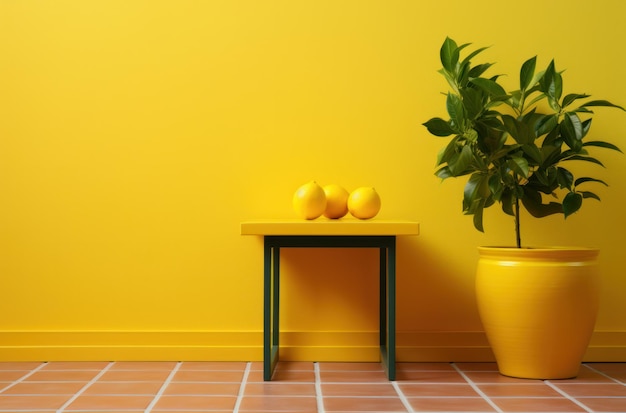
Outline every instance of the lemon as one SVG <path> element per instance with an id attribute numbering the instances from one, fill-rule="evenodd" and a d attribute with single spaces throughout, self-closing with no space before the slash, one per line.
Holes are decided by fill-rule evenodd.
<path id="1" fill-rule="evenodd" d="M 323 187 L 326 197 L 327 202 L 325 211 L 323 215 L 328 218 L 333 219 L 340 219 L 348 213 L 347 201 L 349 196 L 349 192 L 341 186 L 335 184 L 331 184 Z"/>
<path id="2" fill-rule="evenodd" d="M 315 219 L 322 215 L 325 211 L 326 207 L 326 196 L 322 187 L 314 181 L 312 181 L 299 187 L 294 194 L 292 201 L 293 207 L 297 214 L 302 218 L 310 220 Z"/>
<path id="3" fill-rule="evenodd" d="M 381 206 L 381 200 L 379 195 L 373 187 L 361 187 L 354 190 L 348 197 L 348 208 L 350 213 L 355 217 L 361 219 L 370 219 L 376 216 L 380 210 Z"/>

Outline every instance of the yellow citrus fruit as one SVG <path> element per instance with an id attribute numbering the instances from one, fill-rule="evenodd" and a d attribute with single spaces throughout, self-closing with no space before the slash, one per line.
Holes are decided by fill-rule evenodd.
<path id="1" fill-rule="evenodd" d="M 328 218 L 335 219 L 343 218 L 348 212 L 347 201 L 349 196 L 349 192 L 341 186 L 335 184 L 331 184 L 323 187 L 326 197 L 327 202 L 325 211 L 323 215 Z"/>
<path id="2" fill-rule="evenodd" d="M 294 194 L 292 201 L 293 207 L 297 214 L 302 218 L 310 220 L 315 219 L 322 215 L 325 211 L 326 207 L 326 196 L 322 187 L 314 181 L 312 181 L 299 187 Z"/>
<path id="3" fill-rule="evenodd" d="M 356 189 L 349 195 L 348 202 L 348 208 L 350 213 L 355 217 L 361 219 L 369 219 L 375 217 L 381 209 L 381 200 L 379 195 L 374 188 L 368 187 L 361 187 Z"/>

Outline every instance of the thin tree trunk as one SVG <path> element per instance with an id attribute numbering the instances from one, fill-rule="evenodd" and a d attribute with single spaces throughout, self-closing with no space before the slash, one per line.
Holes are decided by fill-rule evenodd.
<path id="1" fill-rule="evenodd" d="M 520 225 L 520 212 L 519 197 L 515 196 L 515 226 L 516 242 L 517 248 L 521 248 L 521 244 Z"/>

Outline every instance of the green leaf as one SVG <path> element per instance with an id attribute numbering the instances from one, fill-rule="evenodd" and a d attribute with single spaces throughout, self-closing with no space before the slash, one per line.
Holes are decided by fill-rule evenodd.
<path id="1" fill-rule="evenodd" d="M 590 198 L 595 199 L 599 201 L 601 201 L 600 197 L 594 193 L 587 191 L 581 191 L 580 194 L 582 194 L 583 198 L 586 199 Z"/>
<path id="2" fill-rule="evenodd" d="M 454 177 L 450 172 L 449 168 L 447 165 L 442 167 L 435 172 L 435 176 L 443 180 L 449 178 Z"/>
<path id="3" fill-rule="evenodd" d="M 572 155 L 574 156 L 569 156 L 561 160 L 563 161 L 576 160 L 577 160 L 589 162 L 597 164 L 603 167 L 604 167 L 604 164 L 600 161 L 592 157 L 580 155 Z"/>
<path id="4" fill-rule="evenodd" d="M 529 173 L 529 166 L 527 161 L 524 157 L 511 157 L 507 163 L 507 166 L 512 170 L 519 175 L 524 176 L 522 177 L 527 178 Z"/>
<path id="5" fill-rule="evenodd" d="M 582 122 L 582 130 L 583 138 L 587 135 L 591 127 L 591 125 L 592 119 L 590 118 Z"/>
<path id="6" fill-rule="evenodd" d="M 458 176 L 466 174 L 468 169 L 471 164 L 473 157 L 471 148 L 467 145 L 465 145 L 459 154 L 448 161 L 448 166 L 450 171 L 453 176 Z"/>
<path id="7" fill-rule="evenodd" d="M 603 185 L 608 186 L 608 184 L 604 181 L 602 180 L 589 177 L 583 177 L 576 179 L 576 181 L 574 182 L 574 186 L 577 186 L 583 183 L 588 182 L 597 182 L 603 184 Z"/>
<path id="8" fill-rule="evenodd" d="M 494 202 L 490 198 L 489 181 L 489 177 L 487 174 L 479 173 L 473 173 L 470 177 L 464 188 L 464 196 L 463 203 L 464 213 L 468 215 L 474 215 L 473 220 L 474 225 L 477 230 L 484 232 L 483 225 L 483 211 L 486 206 L 491 204 Z"/>
<path id="9" fill-rule="evenodd" d="M 521 147 L 524 153 L 537 165 L 541 165 L 543 161 L 542 151 L 533 144 L 525 144 L 527 145 L 522 145 Z"/>
<path id="10" fill-rule="evenodd" d="M 538 137 L 548 133 L 555 129 L 558 125 L 558 115 L 545 115 L 538 120 L 535 125 L 535 132 Z"/>
<path id="11" fill-rule="evenodd" d="M 583 200 L 583 196 L 579 193 L 575 192 L 569 192 L 564 198 L 562 203 L 563 207 L 563 211 L 565 218 L 566 218 L 579 210 L 582 205 Z"/>
<path id="12" fill-rule="evenodd" d="M 458 151 L 460 138 L 459 136 L 455 136 L 455 137 L 451 139 L 445 147 L 439 151 L 437 159 L 437 165 L 442 165 L 440 164 L 446 163 L 456 155 Z"/>
<path id="13" fill-rule="evenodd" d="M 557 173 L 555 167 L 550 167 L 546 169 L 539 169 L 535 171 L 531 178 L 536 181 L 535 183 L 536 189 L 541 189 L 545 193 L 550 193 L 553 187 L 555 190 L 558 185 L 557 182 Z"/>
<path id="14" fill-rule="evenodd" d="M 428 129 L 428 131 L 432 134 L 436 136 L 443 137 L 449 136 L 455 133 L 455 132 L 449 124 L 448 122 L 441 118 L 433 118 L 422 124 Z"/>
<path id="15" fill-rule="evenodd" d="M 599 141 L 589 141 L 584 143 L 583 142 L 583 146 L 589 146 L 600 147 L 615 150 L 619 152 L 624 153 L 617 146 L 607 142 Z"/>
<path id="16" fill-rule="evenodd" d="M 520 72 L 520 90 L 525 91 L 531 83 L 533 79 L 536 65 L 536 55 L 523 63 Z"/>
<path id="17" fill-rule="evenodd" d="M 487 63 L 483 64 L 480 64 L 473 67 L 472 67 L 468 73 L 468 77 L 471 78 L 476 78 L 480 76 L 488 70 L 492 65 L 491 63 Z"/>
<path id="18" fill-rule="evenodd" d="M 613 107 L 626 111 L 624 107 L 614 104 L 606 100 L 595 100 L 584 103 L 581 107 L 581 108 L 585 108 L 590 106 Z"/>
<path id="19" fill-rule="evenodd" d="M 580 151 L 582 147 L 583 130 L 581 121 L 579 117 L 574 113 L 566 113 L 563 120 L 561 124 L 561 133 L 566 143 L 570 148 L 576 152 Z"/>
<path id="20" fill-rule="evenodd" d="M 470 63 L 468 62 L 464 62 L 458 65 L 457 80 L 458 83 L 461 88 L 465 88 L 468 82 L 469 76 L 470 67 Z"/>
<path id="21" fill-rule="evenodd" d="M 447 71 L 443 68 L 442 68 L 438 70 L 438 73 L 442 74 L 446 80 L 452 90 L 456 91 L 458 90 L 458 86 L 456 77 L 454 73 L 451 73 Z"/>
<path id="22" fill-rule="evenodd" d="M 524 206 L 533 217 L 540 218 L 555 214 L 563 213 L 563 208 L 560 203 L 552 202 L 546 204 L 542 203 L 541 193 L 526 186 L 524 188 L 524 197 L 521 199 Z"/>
<path id="23" fill-rule="evenodd" d="M 541 91 L 547 96 L 549 103 L 553 110 L 560 111 L 559 102 L 562 92 L 562 79 L 560 73 L 557 72 L 555 68 L 555 63 L 553 59 L 545 70 L 544 74 L 540 80 Z"/>
<path id="24" fill-rule="evenodd" d="M 547 98 L 547 97 L 544 93 L 540 93 L 540 94 L 533 98 L 534 99 L 525 105 L 528 107 L 529 107 Z M 529 94 L 531 93 L 530 89 L 528 92 L 527 90 L 527 94 Z M 536 90 L 540 90 L 539 88 Z"/>
<path id="25" fill-rule="evenodd" d="M 527 124 L 519 121 L 511 115 L 502 115 L 502 119 L 505 129 L 513 138 L 517 143 L 524 144 L 528 144 L 533 142 L 535 137 L 533 133 Z"/>
<path id="26" fill-rule="evenodd" d="M 459 56 L 459 49 L 455 41 L 448 37 L 447 36 L 440 50 L 440 59 L 444 69 L 451 73 L 454 73 L 458 62 Z"/>
<path id="27" fill-rule="evenodd" d="M 488 183 L 489 191 L 491 192 L 492 196 L 496 200 L 500 200 L 505 188 L 497 174 L 494 174 L 489 178 Z"/>
<path id="28" fill-rule="evenodd" d="M 504 97 L 508 98 L 507 94 L 503 87 L 493 80 L 484 78 L 475 78 L 471 79 L 471 83 L 475 85 L 486 92 L 493 97 Z"/>
<path id="29" fill-rule="evenodd" d="M 475 201 L 481 199 L 486 199 L 490 196 L 489 183 L 489 175 L 478 172 L 471 175 L 464 188 L 464 209 L 468 214 L 474 213 L 473 207 L 477 206 Z"/>
<path id="30" fill-rule="evenodd" d="M 477 49 L 469 54 L 468 55 L 468 56 L 463 59 L 462 64 L 467 63 L 469 64 L 470 60 L 477 55 L 488 48 L 489 47 L 483 47 L 478 49 Z M 491 66 L 491 64 L 486 64 L 489 66 Z"/>
<path id="31" fill-rule="evenodd" d="M 586 98 L 590 96 L 591 95 L 583 94 L 567 94 L 563 99 L 562 103 L 562 107 L 565 108 L 570 105 L 570 104 L 576 100 Z"/>
<path id="32" fill-rule="evenodd" d="M 570 190 L 572 190 L 572 189 L 574 178 L 573 174 L 571 172 L 564 168 L 558 167 L 557 170 L 557 181 L 559 185 L 560 188 L 566 188 Z"/>
<path id="33" fill-rule="evenodd" d="M 477 117 L 481 113 L 483 109 L 482 99 L 482 95 L 479 90 L 473 89 L 467 89 L 467 88 L 460 91 L 462 98 L 462 102 L 465 108 L 465 112 L 468 118 L 473 119 Z"/>
<path id="34" fill-rule="evenodd" d="M 483 222 L 484 202 L 483 200 L 479 201 L 480 205 L 476 207 L 476 210 L 473 215 L 473 222 L 474 226 L 478 231 L 483 232 L 484 232 Z"/>
<path id="35" fill-rule="evenodd" d="M 513 195 L 513 191 L 509 190 L 511 189 L 508 189 L 504 190 L 501 197 L 501 201 L 502 209 L 506 214 L 511 216 L 515 216 L 515 214 L 513 206 L 515 202 L 515 198 Z"/>
<path id="36" fill-rule="evenodd" d="M 453 128 L 458 128 L 459 131 L 462 131 L 465 127 L 465 116 L 463 104 L 461 100 L 457 95 L 448 92 L 446 103 L 446 108 L 453 126 Z"/>

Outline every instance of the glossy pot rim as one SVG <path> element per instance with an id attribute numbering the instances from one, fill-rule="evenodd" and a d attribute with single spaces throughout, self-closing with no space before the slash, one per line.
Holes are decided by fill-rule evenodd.
<path id="1" fill-rule="evenodd" d="M 577 259 L 594 259 L 599 255 L 600 249 L 595 247 L 565 246 L 524 247 L 520 248 L 514 247 L 480 246 L 478 249 L 480 257 L 487 257 L 496 258 L 501 257 L 534 259 L 569 259 L 573 258 Z"/>

